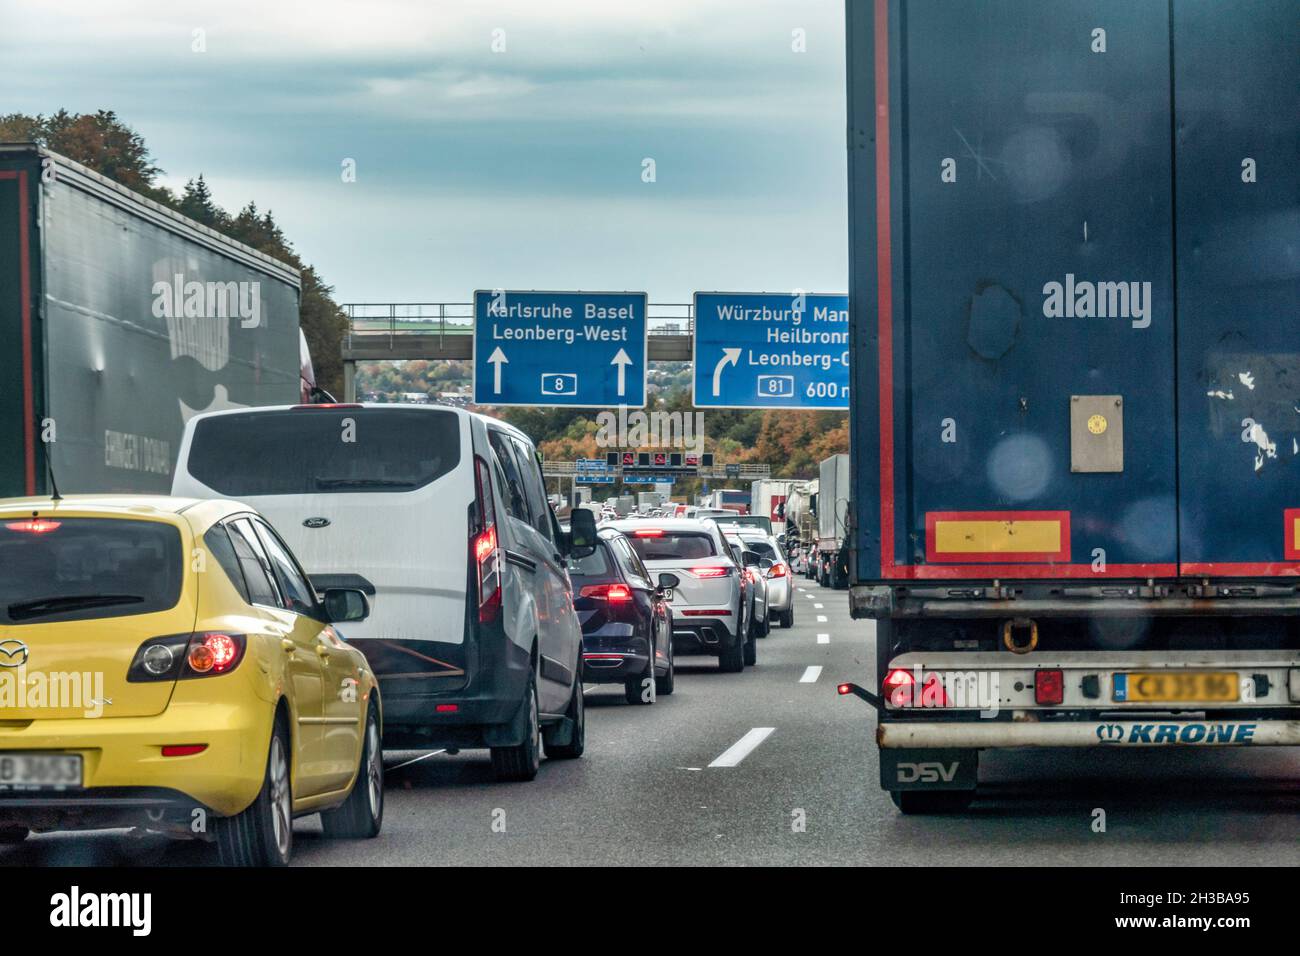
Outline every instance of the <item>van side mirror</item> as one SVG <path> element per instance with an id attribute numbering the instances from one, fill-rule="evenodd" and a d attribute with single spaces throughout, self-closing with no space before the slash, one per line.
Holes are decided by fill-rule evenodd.
<path id="1" fill-rule="evenodd" d="M 594 553 L 597 545 L 597 534 L 595 518 L 591 511 L 584 508 L 572 510 L 570 517 L 570 528 L 567 544 L 567 550 L 568 556 L 578 558 L 586 557 Z"/>
<path id="2" fill-rule="evenodd" d="M 323 593 L 322 597 L 324 609 L 329 623 L 339 623 L 364 621 L 369 615 L 370 611 L 368 600 L 363 590 L 348 588 L 328 588 Z"/>

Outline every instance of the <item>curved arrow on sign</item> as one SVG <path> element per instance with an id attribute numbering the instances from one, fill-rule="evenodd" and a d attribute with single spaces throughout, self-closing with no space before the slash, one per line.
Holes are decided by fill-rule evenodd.
<path id="1" fill-rule="evenodd" d="M 723 357 L 717 364 L 713 374 L 712 393 L 714 397 L 720 397 L 720 379 L 722 371 L 727 365 L 737 365 L 742 349 L 740 348 L 723 348 Z"/>

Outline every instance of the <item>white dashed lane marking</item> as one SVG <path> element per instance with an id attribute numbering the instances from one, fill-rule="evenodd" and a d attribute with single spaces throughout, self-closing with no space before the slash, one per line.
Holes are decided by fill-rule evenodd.
<path id="1" fill-rule="evenodd" d="M 734 767 L 738 765 L 772 733 L 775 728 L 769 727 L 758 727 L 752 729 L 739 740 L 708 765 L 711 767 Z"/>

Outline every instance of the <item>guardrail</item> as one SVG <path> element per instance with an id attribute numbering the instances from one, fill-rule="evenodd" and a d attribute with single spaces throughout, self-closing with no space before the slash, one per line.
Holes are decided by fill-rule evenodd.
<path id="1" fill-rule="evenodd" d="M 699 477 L 713 479 L 753 480 L 771 477 L 771 466 L 767 464 L 741 463 L 730 467 L 740 469 L 729 473 L 725 464 L 715 464 L 712 469 L 701 469 L 694 473 L 678 472 L 674 474 L 678 477 Z M 621 480 L 623 471 L 621 467 L 600 471 L 590 468 L 579 469 L 575 461 L 559 461 L 543 460 L 543 477 L 566 478 L 564 477 L 609 475 Z M 646 471 L 638 470 L 635 474 L 639 477 L 646 476 Z M 652 474 L 654 469 L 648 469 Z"/>

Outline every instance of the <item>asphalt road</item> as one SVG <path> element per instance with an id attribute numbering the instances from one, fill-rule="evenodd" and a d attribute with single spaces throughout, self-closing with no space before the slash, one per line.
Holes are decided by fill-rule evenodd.
<path id="1" fill-rule="evenodd" d="M 649 706 L 627 706 L 620 686 L 589 686 L 587 752 L 582 760 L 544 763 L 535 782 L 494 783 L 486 753 L 389 752 L 385 830 L 372 842 L 335 842 L 324 839 L 315 816 L 296 823 L 295 865 L 813 864 L 906 865 L 960 864 L 1183 865 L 1300 864 L 1300 754 L 1283 749 L 1003 752 L 983 755 L 980 797 L 968 813 L 939 817 L 902 817 L 878 785 L 873 712 L 862 701 L 834 693 L 837 680 L 871 680 L 873 627 L 848 617 L 846 595 L 798 578 L 796 627 L 775 630 L 759 646 L 759 664 L 738 675 L 719 674 L 712 658 L 678 658 L 677 692 Z M 0 865 L 204 864 L 215 858 L 208 846 L 116 832 L 36 836 L 17 848 L 0 849 Z M 1095 807 L 1106 813 L 1106 832 L 1092 830 Z"/>

